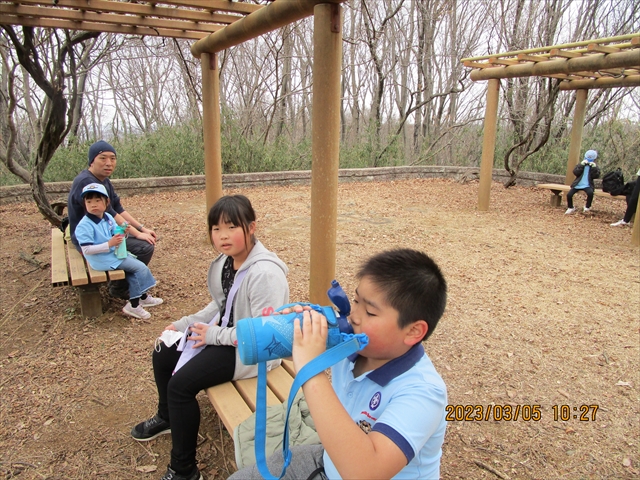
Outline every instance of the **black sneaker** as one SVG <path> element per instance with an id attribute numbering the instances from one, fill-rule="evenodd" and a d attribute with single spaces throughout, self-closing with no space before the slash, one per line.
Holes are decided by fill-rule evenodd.
<path id="1" fill-rule="evenodd" d="M 137 425 L 131 430 L 131 434 L 134 439 L 140 441 L 149 441 L 156 438 L 160 435 L 170 433 L 171 431 L 169 422 L 164 420 L 156 414 L 155 416 Z"/>
<path id="2" fill-rule="evenodd" d="M 168 466 L 166 471 L 161 480 L 203 480 L 203 478 L 199 471 L 197 467 L 195 467 L 191 474 L 187 475 L 181 475 L 177 473 L 169 466 Z"/>

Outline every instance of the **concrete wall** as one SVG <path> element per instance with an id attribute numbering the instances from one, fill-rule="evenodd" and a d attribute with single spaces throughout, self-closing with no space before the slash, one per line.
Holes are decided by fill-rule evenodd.
<path id="1" fill-rule="evenodd" d="M 449 178 L 459 181 L 478 180 L 479 168 L 475 167 L 427 166 L 400 166 L 398 167 L 388 167 L 339 170 L 339 182 L 360 181 L 384 181 L 417 178 Z M 140 178 L 136 179 L 114 179 L 112 182 L 119 196 L 124 197 L 132 195 L 181 190 L 205 190 L 205 175 L 193 176 Z M 285 172 L 267 172 L 240 174 L 223 174 L 223 188 L 243 188 L 268 185 L 310 184 L 311 171 L 287 171 Z M 0 205 L 17 202 L 33 201 L 30 185 L 22 185 L 0 187 Z M 525 172 L 519 172 L 517 185 L 532 186 L 538 183 L 564 183 L 564 176 Z M 66 200 L 72 182 L 52 182 L 45 185 L 50 202 Z M 493 170 L 493 181 L 505 182 L 510 176 L 503 170 Z"/>

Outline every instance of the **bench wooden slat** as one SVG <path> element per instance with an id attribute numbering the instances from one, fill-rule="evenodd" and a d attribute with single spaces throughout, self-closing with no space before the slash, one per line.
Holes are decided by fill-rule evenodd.
<path id="1" fill-rule="evenodd" d="M 551 190 L 554 194 L 558 195 L 562 192 L 568 192 L 572 188 L 568 185 L 560 184 L 537 184 L 536 187 Z M 596 196 L 608 198 L 621 199 L 626 200 L 626 196 L 620 195 L 615 196 L 603 191 L 600 189 L 594 189 L 594 195 Z"/>
<path id="2" fill-rule="evenodd" d="M 239 380 L 233 382 L 236 388 L 249 408 L 254 412 L 256 407 L 257 383 L 257 377 Z M 282 403 L 274 393 L 267 387 L 267 405 L 277 405 Z"/>
<path id="3" fill-rule="evenodd" d="M 248 418 L 255 410 L 255 406 L 257 386 L 257 378 L 249 378 L 226 383 L 208 388 L 206 393 L 229 433 L 232 434 L 236 426 Z M 290 388 L 293 382 L 293 378 L 285 368 L 277 367 L 267 373 L 267 405 L 281 405 L 288 397 Z"/>
<path id="4" fill-rule="evenodd" d="M 292 360 L 284 359 L 283 358 L 281 366 L 293 377 L 295 377 L 296 374 L 294 366 Z"/>
<path id="5" fill-rule="evenodd" d="M 69 262 L 69 271 L 71 279 L 71 284 L 74 286 L 87 285 L 89 282 L 85 267 L 84 257 L 76 249 L 71 242 L 67 242 L 67 251 Z"/>
<path id="6" fill-rule="evenodd" d="M 63 232 L 57 228 L 53 228 L 51 231 L 52 242 L 51 255 L 51 281 L 53 286 L 57 286 L 68 285 L 69 281 L 64 243 Z"/>
<path id="7" fill-rule="evenodd" d="M 232 433 L 237 425 L 249 417 L 253 413 L 235 387 L 230 381 L 223 384 L 208 388 L 206 392 L 210 400 L 228 432 Z"/>
<path id="8" fill-rule="evenodd" d="M 86 266 L 86 268 L 88 272 L 91 283 L 99 283 L 106 282 L 107 280 L 107 273 L 104 271 L 98 271 L 93 269 L 87 261 Z"/>
<path id="9" fill-rule="evenodd" d="M 125 279 L 125 272 L 122 270 L 115 270 L 107 272 L 110 280 L 112 281 L 117 280 L 121 280 Z"/>
<path id="10" fill-rule="evenodd" d="M 293 380 L 294 379 L 288 371 L 282 366 L 271 371 L 267 378 L 267 383 L 270 389 L 275 395 L 281 403 L 287 401 Z"/>

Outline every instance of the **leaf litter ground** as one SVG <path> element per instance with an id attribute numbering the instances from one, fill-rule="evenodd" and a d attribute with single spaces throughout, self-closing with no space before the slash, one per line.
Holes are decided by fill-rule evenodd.
<path id="1" fill-rule="evenodd" d="M 492 186 L 490 212 L 476 211 L 478 183 L 460 184 L 450 180 L 420 179 L 401 181 L 339 184 L 336 276 L 349 293 L 356 287 L 354 272 L 363 260 L 375 252 L 399 246 L 425 250 L 441 265 L 450 286 L 446 314 L 425 347 L 447 385 L 452 414 L 460 420 L 449 422 L 442 460 L 441 478 L 501 478 L 524 479 L 575 478 L 637 478 L 639 473 L 640 271 L 638 249 L 630 245 L 631 229 L 608 226 L 623 215 L 624 202 L 597 198 L 591 215 L 564 216 L 563 209 L 549 207 L 549 193 L 532 188 Z M 144 444 L 131 440 L 129 428 L 155 412 L 156 400 L 150 357 L 155 339 L 169 322 L 200 309 L 209 301 L 205 280 L 208 265 L 215 255 L 206 238 L 204 191 L 185 191 L 125 198 L 126 209 L 155 228 L 160 237 L 151 267 L 159 283 L 154 293 L 166 299 L 148 321 L 132 321 L 121 314 L 122 302 L 103 293 L 105 314 L 93 320 L 79 316 L 77 292 L 71 287 L 50 287 L 50 227 L 31 203 L 0 206 L 1 317 L 0 322 L 0 473 L 5 478 L 34 479 L 156 479 L 163 473 L 171 451 L 169 435 Z M 258 211 L 258 237 L 288 264 L 292 300 L 307 301 L 309 269 L 310 190 L 309 186 L 277 186 L 225 191 L 247 194 Z M 202 393 L 199 464 L 207 479 L 225 478 L 235 469 L 232 440 Z M 589 406 L 587 422 L 572 418 L 582 405 Z M 506 421 L 506 405 L 519 410 L 519 419 Z M 522 417 L 539 410 L 540 421 Z"/>

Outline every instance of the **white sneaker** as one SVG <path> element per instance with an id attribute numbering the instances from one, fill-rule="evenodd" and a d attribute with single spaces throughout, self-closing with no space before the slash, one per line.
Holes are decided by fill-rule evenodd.
<path id="1" fill-rule="evenodd" d="M 157 306 L 163 303 L 163 299 L 155 297 L 153 297 L 149 294 L 148 294 L 146 299 L 140 299 L 140 306 L 145 307 Z"/>
<path id="2" fill-rule="evenodd" d="M 123 307 L 122 312 L 126 315 L 131 316 L 135 318 L 142 319 L 146 319 L 150 318 L 151 314 L 144 309 L 141 304 L 137 306 L 139 307 L 133 308 L 130 302 L 127 302 L 125 306 Z"/>
<path id="3" fill-rule="evenodd" d="M 624 219 L 622 219 L 617 222 L 611 224 L 610 226 L 615 227 L 621 226 L 625 226 L 629 225 L 629 222 L 625 222 Z"/>
<path id="4" fill-rule="evenodd" d="M 591 208 L 584 207 L 583 209 L 583 213 L 589 213 L 591 210 Z"/>
<path id="5" fill-rule="evenodd" d="M 574 208 L 568 208 L 565 212 L 565 214 L 572 214 L 574 213 L 576 209 Z"/>

